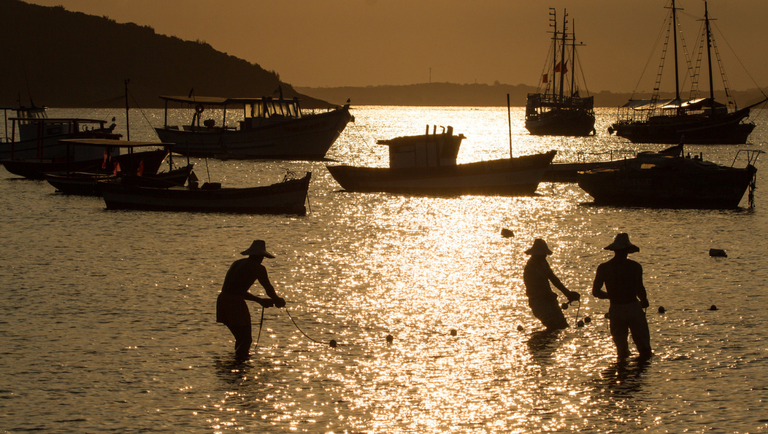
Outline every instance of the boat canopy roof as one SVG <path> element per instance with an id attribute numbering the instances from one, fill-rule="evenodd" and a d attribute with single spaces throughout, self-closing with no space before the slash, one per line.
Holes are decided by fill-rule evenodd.
<path id="1" fill-rule="evenodd" d="M 622 107 L 638 110 L 651 110 L 655 108 L 666 109 L 672 109 L 681 108 L 691 110 L 700 109 L 704 107 L 714 107 L 716 108 L 725 107 L 725 105 L 712 100 L 708 98 L 698 98 L 689 100 L 677 99 L 642 100 L 630 100 Z"/>
<path id="2" fill-rule="evenodd" d="M 246 98 L 232 98 L 216 97 L 196 96 L 192 97 L 180 96 L 165 96 L 161 95 L 160 98 L 166 101 L 195 105 L 199 104 L 208 105 L 222 105 L 220 106 L 235 104 L 257 104 L 266 101 L 280 101 L 280 99 L 274 99 L 270 97 Z M 292 100 L 281 100 L 287 102 L 297 101 L 298 97 Z"/>
<path id="3" fill-rule="evenodd" d="M 171 143 L 157 142 L 150 142 L 132 141 L 112 139 L 92 138 L 82 138 L 80 139 L 63 139 L 59 140 L 60 143 L 64 143 L 70 145 L 101 147 L 116 147 L 132 149 L 134 148 L 149 147 L 166 147 L 173 144 Z"/>

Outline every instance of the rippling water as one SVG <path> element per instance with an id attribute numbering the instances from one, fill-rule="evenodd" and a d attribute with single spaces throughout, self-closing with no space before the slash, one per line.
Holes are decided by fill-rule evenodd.
<path id="1" fill-rule="evenodd" d="M 767 158 L 759 162 L 755 209 L 724 211 L 623 209 L 589 206 L 590 197 L 573 184 L 541 184 L 536 197 L 515 198 L 470 196 L 439 198 L 341 192 L 322 163 L 196 160 L 198 177 L 238 186 L 277 182 L 287 170 L 313 170 L 309 216 L 302 217 L 106 211 L 100 199 L 59 196 L 47 183 L 14 179 L 0 168 L 2 246 L 0 256 L 0 431 L 5 432 L 385 432 L 389 433 L 486 432 L 761 432 L 768 429 L 768 319 L 767 308 L 768 198 L 764 192 Z M 353 165 L 387 165 L 386 148 L 374 145 L 376 139 L 421 133 L 427 124 L 449 125 L 467 137 L 459 157 L 461 162 L 506 157 L 510 151 L 506 108 L 363 107 L 352 110 L 356 118 L 332 149 L 330 157 Z M 609 305 L 588 295 L 596 266 L 612 256 L 602 249 L 622 230 L 642 249 L 632 257 L 643 265 L 651 305 L 648 316 L 656 356 L 647 364 L 618 365 L 604 315 Z M 278 257 L 265 263 L 278 292 L 288 300 L 288 311 L 267 309 L 252 361 L 236 365 L 229 330 L 215 322 L 215 301 L 228 266 L 257 237 Z M 589 315 L 591 323 L 547 337 L 528 309 L 522 282 L 523 252 L 539 236 L 555 250 L 549 262 L 567 286 L 583 295 L 581 307 L 565 311 L 572 325 Z M 638 148 L 605 133 L 613 111 L 600 111 L 596 138 L 529 137 L 522 126 L 523 108 L 512 109 L 512 153 L 516 155 L 558 149 L 558 161 L 575 161 L 581 153 Z M 132 111 L 131 140 L 156 140 L 148 123 L 162 124 L 162 110 Z M 730 166 L 738 147 L 690 147 L 690 151 Z M 52 116 L 121 117 L 119 110 L 53 110 Z M 747 148 L 765 150 L 768 126 L 763 114 Z M 708 257 L 710 247 L 727 250 L 728 258 Z M 255 336 L 259 331 L 260 309 L 252 308 Z M 501 227 L 515 231 L 514 239 L 501 238 Z"/>

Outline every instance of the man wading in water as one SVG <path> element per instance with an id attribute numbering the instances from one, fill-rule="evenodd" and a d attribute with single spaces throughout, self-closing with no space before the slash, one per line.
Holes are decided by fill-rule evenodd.
<path id="1" fill-rule="evenodd" d="M 648 358 L 652 356 L 652 351 L 650 343 L 650 335 L 644 309 L 648 307 L 649 303 L 642 278 L 642 267 L 639 263 L 628 259 L 628 254 L 639 252 L 639 248 L 631 243 L 627 233 L 620 233 L 615 238 L 614 242 L 603 249 L 614 251 L 614 258 L 598 266 L 593 286 L 592 293 L 595 297 L 610 300 L 609 314 L 610 332 L 617 348 L 618 358 L 623 360 L 630 356 L 628 345 L 628 335 L 630 331 L 641 358 Z M 604 284 L 607 290 L 601 290 Z"/>
<path id="2" fill-rule="evenodd" d="M 569 290 L 565 287 L 551 269 L 546 257 L 552 253 L 543 239 L 536 239 L 531 248 L 524 252 L 531 256 L 525 266 L 523 277 L 529 304 L 533 313 L 549 331 L 567 328 L 568 324 L 558 303 L 557 294 L 553 292 L 550 286 L 550 282 L 564 294 L 569 301 L 575 301 L 580 299 L 580 294 Z"/>
<path id="3" fill-rule="evenodd" d="M 263 240 L 255 240 L 249 248 L 240 254 L 249 256 L 233 262 L 227 273 L 220 293 L 217 300 L 216 315 L 217 322 L 224 323 L 229 329 L 235 338 L 235 354 L 237 359 L 244 360 L 248 358 L 252 340 L 251 319 L 246 300 L 251 300 L 257 302 L 264 308 L 285 306 L 285 301 L 277 295 L 268 277 L 266 269 L 262 263 L 264 257 L 272 258 L 276 257 L 267 251 Z M 257 279 L 270 298 L 260 298 L 248 293 L 249 288 L 254 284 Z"/>

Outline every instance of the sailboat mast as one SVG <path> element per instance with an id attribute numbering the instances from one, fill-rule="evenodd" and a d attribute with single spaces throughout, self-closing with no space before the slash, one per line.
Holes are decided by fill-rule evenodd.
<path id="1" fill-rule="evenodd" d="M 675 83 L 676 99 L 678 103 L 678 114 L 680 111 L 680 104 L 679 81 L 678 51 L 677 42 L 677 24 L 676 13 L 675 0 L 672 0 L 672 16 L 673 36 L 675 75 Z"/>
<path id="2" fill-rule="evenodd" d="M 571 56 L 572 56 L 571 79 L 571 86 L 570 88 L 571 92 L 571 96 L 573 96 L 575 92 L 574 83 L 575 79 L 576 55 L 575 46 L 576 48 L 575 40 L 576 42 L 575 33 L 575 19 L 572 23 L 572 51 Z"/>
<path id="3" fill-rule="evenodd" d="M 566 38 L 567 13 L 564 9 L 563 27 L 562 38 L 561 50 L 562 52 L 561 56 L 560 73 L 560 93 L 559 91 L 560 102 L 564 101 L 563 100 L 564 89 L 565 61 L 566 47 L 567 43 Z"/>
<path id="4" fill-rule="evenodd" d="M 553 41 L 553 62 L 552 67 L 553 67 L 551 79 L 552 81 L 552 97 L 554 101 L 556 94 L 556 89 L 555 82 L 557 62 L 557 44 L 558 34 L 556 18 L 556 11 L 554 8 L 550 8 L 550 12 L 551 18 L 552 23 L 551 24 L 554 30 Z"/>
<path id="5" fill-rule="evenodd" d="M 714 100 L 713 79 L 712 70 L 711 47 L 711 40 L 710 25 L 709 21 L 707 4 L 706 0 L 705 1 L 705 24 L 706 32 L 707 54 L 708 63 L 709 81 L 710 98 L 712 103 L 710 109 L 714 111 Z"/>

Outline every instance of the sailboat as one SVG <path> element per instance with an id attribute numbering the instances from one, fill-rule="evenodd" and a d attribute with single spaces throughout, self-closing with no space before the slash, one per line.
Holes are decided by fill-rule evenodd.
<path id="1" fill-rule="evenodd" d="M 677 32 L 673 32 L 677 27 L 677 10 L 675 0 L 671 0 L 671 15 L 660 66 L 651 100 L 636 100 L 632 99 L 619 110 L 618 120 L 609 128 L 609 132 L 628 139 L 634 143 L 650 143 L 673 144 L 684 142 L 688 144 L 745 144 L 755 125 L 747 120 L 752 108 L 768 101 L 768 96 L 761 101 L 738 110 L 729 90 L 722 65 L 720 65 L 725 92 L 729 100 L 726 104 L 715 101 L 712 68 L 712 52 L 713 46 L 719 63 L 720 57 L 711 30 L 706 0 L 705 3 L 703 36 L 698 48 L 699 57 L 693 70 L 689 67 L 692 86 L 690 97 L 686 99 L 681 98 L 678 58 L 678 41 Z M 659 91 L 664 61 L 670 37 L 672 32 L 675 72 L 675 99 L 660 99 Z M 699 97 L 698 80 L 702 54 L 705 45 L 707 56 L 706 60 L 709 74 L 709 97 Z"/>
<path id="2" fill-rule="evenodd" d="M 575 32 L 568 33 L 568 16 L 565 12 L 561 32 L 557 28 L 556 11 L 550 7 L 550 24 L 554 29 L 552 41 L 552 57 L 548 56 L 546 71 L 542 76 L 537 93 L 532 93 L 527 95 L 525 126 L 531 135 L 584 136 L 595 133 L 594 126 L 595 120 L 593 96 L 581 97 L 576 86 L 576 45 Z M 570 84 L 566 78 L 570 77 Z"/>

